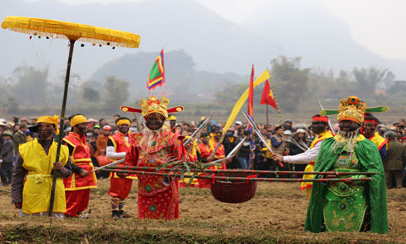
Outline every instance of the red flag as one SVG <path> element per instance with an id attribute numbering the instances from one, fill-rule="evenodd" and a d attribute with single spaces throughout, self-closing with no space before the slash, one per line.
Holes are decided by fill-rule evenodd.
<path id="1" fill-rule="evenodd" d="M 265 83 L 261 99 L 261 103 L 259 104 L 267 104 L 275 108 L 276 109 L 278 109 L 276 104 L 271 88 L 270 90 L 270 85 L 268 81 L 268 79 Z"/>

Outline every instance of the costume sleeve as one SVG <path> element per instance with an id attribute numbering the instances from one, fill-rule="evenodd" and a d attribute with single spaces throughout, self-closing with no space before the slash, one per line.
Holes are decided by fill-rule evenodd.
<path id="1" fill-rule="evenodd" d="M 69 151 L 69 155 L 71 156 L 73 152 L 74 148 L 73 146 L 68 143 L 65 142 L 64 146 L 65 145 L 68 147 Z"/>
<path id="2" fill-rule="evenodd" d="M 317 143 L 312 149 L 308 149 L 308 150 L 300 154 L 295 155 L 291 156 L 283 156 L 283 162 L 295 164 L 306 164 L 311 162 L 315 160 L 320 149 L 321 145 L 321 143 Z"/>
<path id="3" fill-rule="evenodd" d="M 119 159 L 125 157 L 126 153 L 127 152 L 115 152 L 115 148 L 113 143 L 112 143 L 111 139 L 109 139 L 107 144 L 106 153 L 107 157 L 111 159 Z"/>
<path id="4" fill-rule="evenodd" d="M 119 159 L 125 157 L 126 153 L 127 152 L 115 152 L 115 148 L 111 146 L 107 146 L 106 150 L 106 154 L 108 158 L 113 159 Z"/>
<path id="5" fill-rule="evenodd" d="M 59 171 L 59 175 L 57 176 L 65 178 L 71 177 L 69 176 L 72 174 L 72 170 L 70 166 L 71 165 L 71 161 L 69 157 L 68 160 L 64 167 L 63 167 L 61 171 Z"/>
<path id="6" fill-rule="evenodd" d="M 382 162 L 384 162 L 386 158 L 387 154 L 387 151 L 386 146 L 383 146 L 379 151 L 380 156 L 382 160 Z"/>
<path id="7" fill-rule="evenodd" d="M 376 146 L 371 141 L 367 140 L 362 141 L 358 142 L 358 146 L 356 150 L 357 155 L 363 167 L 365 172 L 378 172 L 374 175 L 371 175 L 373 181 L 367 182 L 368 188 L 367 186 L 370 203 L 371 215 L 371 233 L 388 233 L 387 203 L 386 198 L 386 191 L 385 176 L 382 162 L 379 153 Z"/>
<path id="8" fill-rule="evenodd" d="M 70 158 L 65 166 L 65 168 L 69 169 L 72 172 L 79 174 L 81 174 L 83 170 L 82 168 L 72 163 L 71 164 Z"/>
<path id="9" fill-rule="evenodd" d="M 138 159 L 138 155 L 139 156 L 137 147 L 133 145 L 131 145 L 131 146 L 128 150 L 125 156 L 125 163 L 123 163 L 127 166 L 137 166 Z"/>
<path id="10" fill-rule="evenodd" d="M 15 163 L 12 175 L 11 186 L 11 191 L 12 203 L 22 203 L 22 193 L 24 185 L 24 179 L 27 172 L 22 166 L 23 164 L 23 160 L 19 153 L 18 152 L 16 163 Z"/>

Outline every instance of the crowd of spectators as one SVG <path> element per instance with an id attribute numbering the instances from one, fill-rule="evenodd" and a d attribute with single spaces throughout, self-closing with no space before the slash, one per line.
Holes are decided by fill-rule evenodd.
<path id="1" fill-rule="evenodd" d="M 222 142 L 226 155 L 242 140 L 246 141 L 233 159 L 227 162 L 227 168 L 234 168 L 268 170 L 284 170 L 303 171 L 306 165 L 285 164 L 281 164 L 272 160 L 270 152 L 256 134 L 249 132 L 247 123 L 236 121 L 233 126 L 227 129 Z M 36 125 L 36 117 L 29 118 L 31 119 L 14 117 L 9 121 L 0 118 L 0 147 L 1 165 L 0 169 L 2 185 L 6 186 L 10 184 L 13 161 L 17 157 L 18 145 L 34 139 L 37 135 L 29 130 L 30 126 Z M 310 126 L 303 124 L 295 124 L 290 120 L 286 120 L 280 125 L 270 125 L 258 124 L 261 133 L 275 152 L 282 155 L 297 155 L 307 150 L 314 138 L 314 134 Z M 115 133 L 116 129 L 114 121 L 121 116 L 115 114 L 112 118 L 107 120 L 103 118 L 97 120 L 90 118 L 89 120 L 86 138 L 89 144 L 93 163 L 96 166 L 104 165 L 109 162 L 106 153 L 107 142 L 109 136 Z M 380 123 L 376 130 L 381 136 L 392 135 L 387 141 L 394 141 L 406 145 L 406 121 L 402 119 L 389 126 Z M 176 132 L 181 136 L 191 136 L 206 118 L 202 116 L 199 121 L 177 121 L 175 116 L 170 116 L 165 126 Z M 196 138 L 196 143 L 200 143 L 200 134 L 209 134 L 213 138 L 223 132 L 224 123 L 218 123 L 212 119 L 200 132 Z M 137 133 L 144 129 L 143 123 L 133 119 L 130 129 L 130 133 Z M 403 165 L 403 180 L 402 185 L 405 186 L 405 176 L 406 172 L 405 165 L 405 153 L 404 151 L 400 160 Z M 71 129 L 68 119 L 64 119 L 64 124 L 63 133 L 67 134 Z M 297 177 L 297 175 L 283 176 L 272 174 L 260 175 L 263 177 Z M 97 177 L 108 177 L 107 173 L 100 172 Z M 334 125 L 334 130 L 338 130 L 338 125 Z M 391 160 L 389 157 L 384 163 Z M 392 160 L 399 161 L 399 158 Z"/>

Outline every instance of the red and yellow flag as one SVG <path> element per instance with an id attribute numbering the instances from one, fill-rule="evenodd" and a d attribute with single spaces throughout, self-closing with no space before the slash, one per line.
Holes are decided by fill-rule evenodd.
<path id="1" fill-rule="evenodd" d="M 276 109 L 278 109 L 276 103 L 275 99 L 274 98 L 273 93 L 270 87 L 268 80 L 266 80 L 263 91 L 261 99 L 261 103 L 259 104 L 267 104 L 275 108 Z"/>
<path id="2" fill-rule="evenodd" d="M 250 116 L 252 120 L 253 119 L 253 115 L 254 111 L 253 106 L 254 88 L 254 84 L 253 86 L 254 80 L 254 65 L 252 65 L 252 70 L 251 75 L 249 88 L 248 105 L 248 116 Z M 248 128 L 251 132 L 251 127 L 249 124 Z"/>
<path id="3" fill-rule="evenodd" d="M 150 91 L 154 89 L 158 86 L 160 86 L 164 85 L 165 81 L 164 62 L 164 54 L 163 49 L 162 49 L 159 56 L 155 59 L 155 62 L 150 71 L 147 84 L 148 91 Z"/>

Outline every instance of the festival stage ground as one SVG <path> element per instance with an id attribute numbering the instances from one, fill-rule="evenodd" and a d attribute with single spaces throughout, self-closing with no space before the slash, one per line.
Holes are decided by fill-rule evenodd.
<path id="1" fill-rule="evenodd" d="M 92 191 L 90 203 L 91 215 L 90 219 L 69 219 L 59 220 L 53 219 L 51 224 L 49 218 L 31 217 L 22 218 L 18 216 L 18 211 L 12 208 L 9 191 L 10 187 L 0 187 L 0 243 L 139 243 L 406 243 L 406 188 L 387 191 L 390 234 L 382 235 L 367 233 L 326 233 L 314 234 L 303 231 L 306 210 L 308 202 L 304 192 L 300 191 L 298 183 L 259 183 L 256 195 L 252 200 L 241 204 L 229 204 L 220 202 L 214 199 L 209 189 L 181 188 L 180 219 L 172 222 L 145 220 L 137 220 L 136 215 L 136 180 L 131 194 L 126 203 L 127 211 L 135 217 L 115 221 L 111 219 L 110 203 L 108 193 L 109 179 L 99 180 L 99 188 Z"/>

